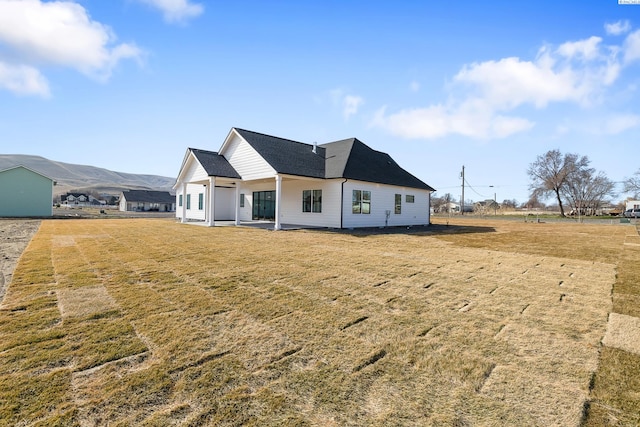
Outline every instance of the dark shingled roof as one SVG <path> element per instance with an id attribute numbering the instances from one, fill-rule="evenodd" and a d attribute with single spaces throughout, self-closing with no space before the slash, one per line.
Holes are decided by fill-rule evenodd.
<path id="1" fill-rule="evenodd" d="M 175 203 L 175 196 L 173 196 L 167 191 L 139 190 L 126 190 L 128 191 L 123 191 L 123 195 L 128 202 L 137 202 L 160 203 Z"/>
<path id="2" fill-rule="evenodd" d="M 241 179 L 241 177 L 224 156 L 220 155 L 216 152 L 197 149 L 190 149 L 209 176 L 227 177 L 228 178 Z"/>
<path id="3" fill-rule="evenodd" d="M 325 164 L 324 160 L 325 154 L 323 149 L 317 148 L 317 153 L 313 153 L 311 145 L 286 139 L 280 138 L 242 129 L 234 128 L 278 173 L 301 176 L 320 178 L 325 178 Z"/>
<path id="4" fill-rule="evenodd" d="M 374 150 L 355 138 L 318 145 L 314 154 L 312 145 L 241 129 L 234 128 L 277 173 L 291 175 L 318 178 L 342 178 L 434 191 L 434 189 L 399 166 L 388 154 Z M 235 170 L 222 155 L 210 151 L 190 149 L 210 176 L 241 178 Z"/>
<path id="5" fill-rule="evenodd" d="M 414 188 L 435 191 L 433 188 L 402 168 L 386 153 L 374 150 L 356 138 L 352 138 L 321 145 L 326 151 L 326 178 L 344 178 L 369 182 Z"/>

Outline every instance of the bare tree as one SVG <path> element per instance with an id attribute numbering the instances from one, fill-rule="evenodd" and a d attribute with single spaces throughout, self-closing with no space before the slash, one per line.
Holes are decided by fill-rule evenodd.
<path id="1" fill-rule="evenodd" d="M 440 213 L 444 212 L 448 212 L 450 205 L 450 203 L 454 201 L 453 197 L 450 193 L 446 193 L 441 197 L 436 196 L 432 196 L 431 200 L 431 204 L 435 212 L 439 212 Z"/>
<path id="2" fill-rule="evenodd" d="M 518 203 L 516 199 L 510 199 L 512 200 L 506 199 L 502 202 L 502 206 L 503 206 L 508 209 L 515 209 L 518 205 Z"/>
<path id="3" fill-rule="evenodd" d="M 596 173 L 595 169 L 585 167 L 571 174 L 562 190 L 563 194 L 571 206 L 573 211 L 581 215 L 594 215 L 602 205 L 608 197 L 613 197 L 615 194 L 615 183 L 608 178 L 601 172 Z"/>
<path id="4" fill-rule="evenodd" d="M 626 192 L 633 193 L 633 196 L 637 198 L 640 194 L 640 168 L 633 176 L 629 178 L 624 181 L 624 187 L 623 191 Z"/>
<path id="5" fill-rule="evenodd" d="M 589 161 L 587 157 L 569 153 L 563 155 L 558 149 L 549 151 L 543 155 L 537 157 L 535 162 L 530 165 L 527 172 L 532 180 L 530 187 L 532 191 L 531 195 L 531 199 L 537 200 L 541 198 L 546 198 L 555 194 L 562 217 L 566 216 L 564 210 L 562 196 L 562 192 L 571 176 L 589 165 Z"/>

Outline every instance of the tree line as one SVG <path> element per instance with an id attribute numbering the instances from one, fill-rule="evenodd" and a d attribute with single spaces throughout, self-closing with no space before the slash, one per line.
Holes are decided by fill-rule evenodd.
<path id="1" fill-rule="evenodd" d="M 529 165 L 527 172 L 531 180 L 530 188 L 532 200 L 546 199 L 551 197 L 556 198 L 561 216 L 566 216 L 565 208 L 569 208 L 571 213 L 585 215 L 595 214 L 604 204 L 609 203 L 611 198 L 616 196 L 616 183 L 609 179 L 604 172 L 598 171 L 591 167 L 588 157 L 573 153 L 562 154 L 559 150 L 555 149 L 537 157 L 535 161 Z M 636 197 L 640 191 L 640 168 L 631 178 L 627 178 L 624 182 L 624 192 L 633 193 Z"/>
<path id="2" fill-rule="evenodd" d="M 561 216 L 567 216 L 567 213 L 585 215 L 594 215 L 604 206 L 611 203 L 612 199 L 617 196 L 616 183 L 608 178 L 604 172 L 598 171 L 591 167 L 589 158 L 575 153 L 562 153 L 557 148 L 537 157 L 528 167 L 527 172 L 531 180 L 529 187 L 530 191 L 530 199 L 521 206 L 533 207 L 544 206 L 542 200 L 552 199 L 557 203 Z M 631 194 L 635 198 L 640 198 L 640 168 L 634 174 L 623 181 L 623 192 Z M 431 204 L 435 212 L 447 212 L 456 201 L 449 192 L 440 197 L 433 196 Z M 519 208 L 517 200 L 504 200 L 500 206 L 504 208 Z M 464 202 L 470 206 L 474 202 Z"/>

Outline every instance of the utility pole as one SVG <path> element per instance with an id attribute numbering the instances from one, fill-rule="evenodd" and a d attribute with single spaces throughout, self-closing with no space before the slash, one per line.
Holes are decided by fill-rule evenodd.
<path id="1" fill-rule="evenodd" d="M 497 193 L 494 192 L 494 216 L 497 216 L 497 206 L 498 208 L 497 201 Z"/>
<path id="2" fill-rule="evenodd" d="M 464 189 L 465 179 L 464 174 L 465 168 L 463 164 L 462 169 L 461 175 L 462 181 L 462 187 L 461 206 L 461 215 L 464 215 Z"/>

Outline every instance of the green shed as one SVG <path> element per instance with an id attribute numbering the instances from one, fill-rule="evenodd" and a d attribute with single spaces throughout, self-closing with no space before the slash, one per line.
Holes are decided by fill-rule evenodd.
<path id="1" fill-rule="evenodd" d="M 52 216 L 53 212 L 53 189 L 54 181 L 50 178 L 23 166 L 17 166 L 0 171 L 0 217 L 35 217 Z"/>

